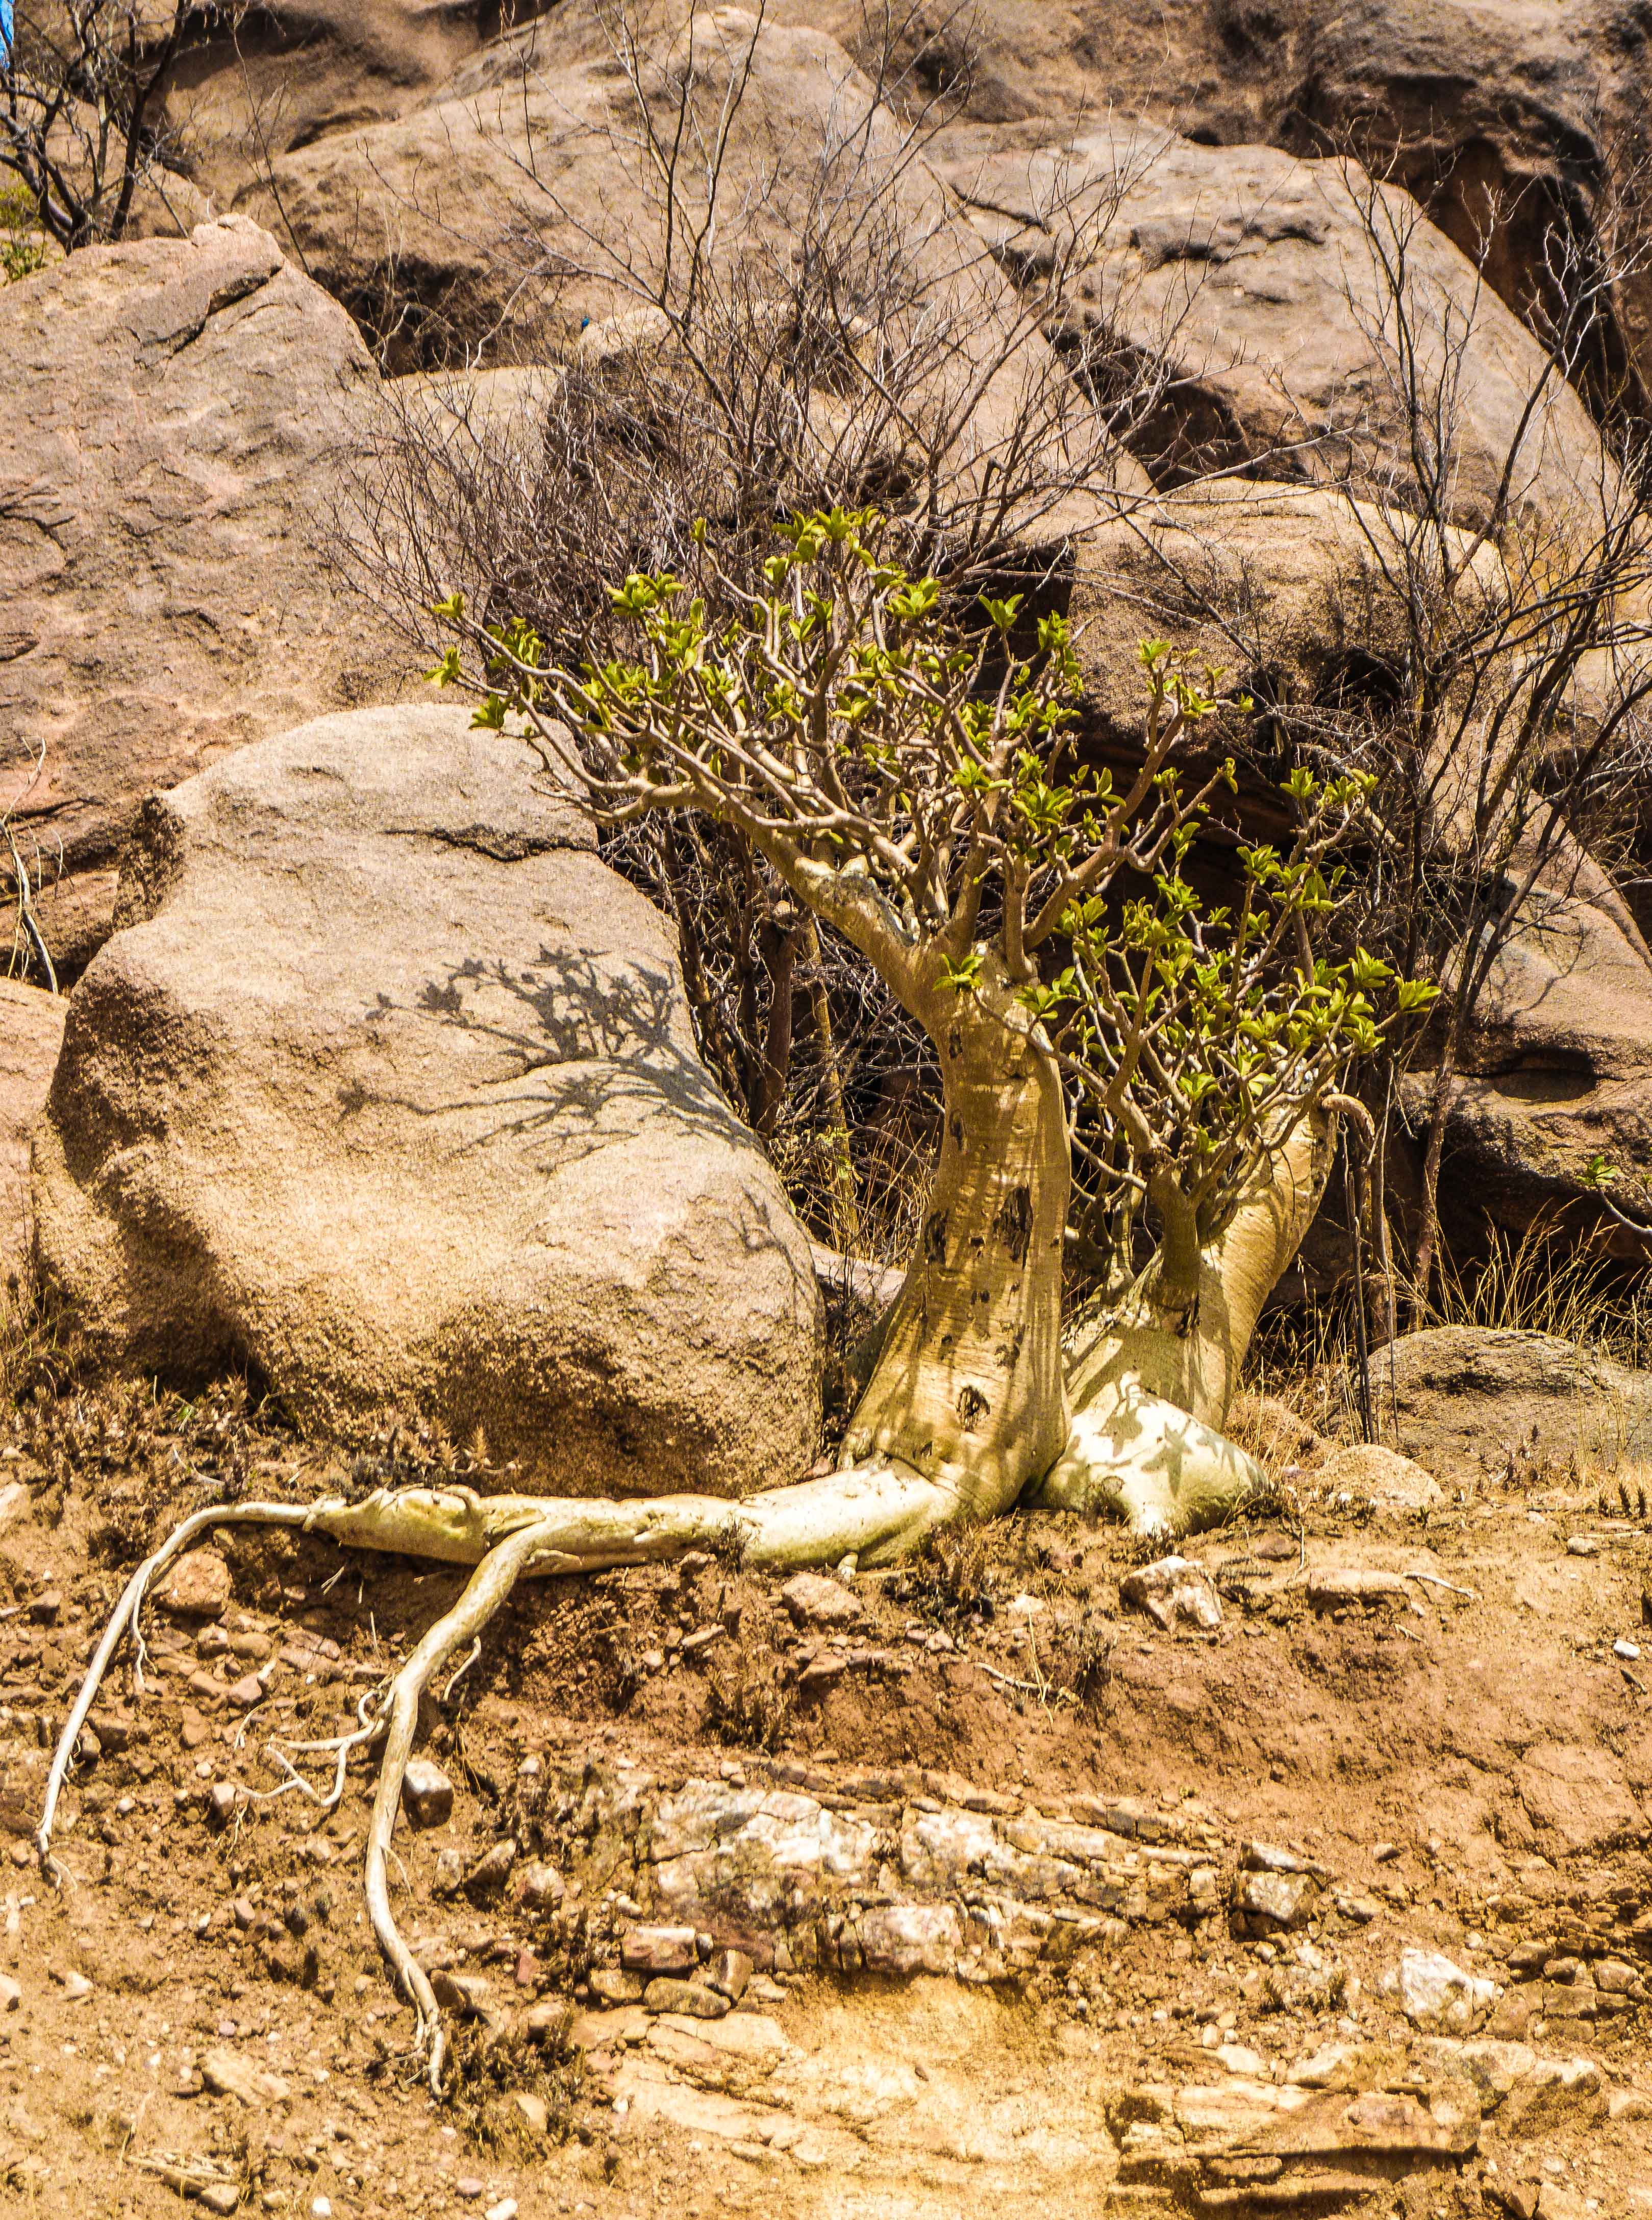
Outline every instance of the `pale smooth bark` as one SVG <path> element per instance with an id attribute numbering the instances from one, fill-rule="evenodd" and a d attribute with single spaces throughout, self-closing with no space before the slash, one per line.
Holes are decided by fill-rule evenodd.
<path id="1" fill-rule="evenodd" d="M 1263 1483 L 1262 1468 L 1219 1432 L 1264 1301 L 1294 1256 L 1318 1207 L 1334 1153 L 1335 1120 L 1318 1112 L 1301 1119 L 1260 1167 L 1223 1233 L 1163 1275 L 1131 1313 L 1107 1317 L 1074 1338 L 1067 1368 L 1067 1388 L 1073 1415 L 1068 1442 L 1032 1500 L 1046 1507 L 1120 1514 L 1140 1533 L 1181 1534 L 1219 1521 Z"/>

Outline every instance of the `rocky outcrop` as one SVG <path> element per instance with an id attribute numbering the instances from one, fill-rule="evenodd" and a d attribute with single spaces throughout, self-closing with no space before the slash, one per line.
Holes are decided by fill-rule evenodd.
<path id="1" fill-rule="evenodd" d="M 61 998 L 19 982 L 0 978 L 0 1306 L 26 1267 L 29 1248 L 28 1154 L 31 1130 L 44 1105 L 60 1048 L 66 1005 Z"/>
<path id="2" fill-rule="evenodd" d="M 944 134 L 952 152 L 975 155 L 994 145 L 1036 146 L 1109 115 L 1163 124 L 1205 146 L 1238 149 L 1265 143 L 1310 156 L 1349 147 L 1420 200 L 1441 229 L 1469 257 L 1486 255 L 1487 278 L 1516 314 L 1530 321 L 1552 311 L 1553 247 L 1574 248 L 1584 267 L 1612 253 L 1612 230 L 1642 191 L 1648 28 L 1639 10 L 1607 0 L 1559 9 L 1530 0 L 1489 8 L 1470 0 L 1305 0 L 1287 9 L 1262 0 L 1188 0 L 1146 16 L 1001 6 L 964 21 L 929 12 L 907 20 L 901 50 L 919 84 L 966 86 L 963 115 Z M 1652 367 L 1652 279 L 1632 262 L 1597 333 L 1589 381 L 1596 401 L 1607 402 L 1626 371 L 1643 383 Z M 854 26 L 855 0 L 838 0 L 819 20 L 851 46 L 876 34 Z M 1495 206 L 1499 220 L 1487 247 L 1487 217 Z"/>
<path id="3" fill-rule="evenodd" d="M 245 204 L 287 228 L 308 266 L 354 315 L 396 371 L 558 359 L 625 317 L 614 360 L 639 346 L 638 323 L 660 298 L 750 336 L 792 298 L 800 274 L 834 268 L 839 313 L 877 316 L 895 336 L 893 402 L 872 413 L 892 431 L 885 450 L 861 462 L 884 483 L 931 470 L 968 503 L 1023 463 L 1031 436 L 1089 470 L 1104 494 L 1116 480 L 1143 494 L 1148 483 L 1069 386 L 1013 291 L 891 110 L 841 47 L 813 26 L 787 27 L 730 6 L 701 13 L 624 69 L 558 22 L 536 43 L 508 42 L 461 73 L 444 97 L 396 121 L 288 155 Z M 1015 520 L 1041 539 L 1088 525 L 1107 509 L 1088 496 L 1052 518 L 1039 503 Z M 807 402 L 808 432 L 832 453 L 848 435 L 842 395 L 817 390 Z M 669 165 L 659 152 L 685 135 L 700 153 Z M 843 390 L 872 399 L 875 382 L 857 378 Z"/>
<path id="4" fill-rule="evenodd" d="M 169 115 L 180 137 L 179 159 L 192 183 L 222 207 L 272 159 L 331 134 L 400 115 L 445 82 L 496 28 L 502 12 L 520 21 L 533 11 L 532 0 L 513 0 L 504 12 L 495 0 L 265 0 L 255 14 L 241 21 L 227 13 L 207 20 L 180 59 L 169 89 Z"/>
<path id="5" fill-rule="evenodd" d="M 1447 1129 L 1448 1195 L 1471 1190 L 1477 1206 L 1517 1232 L 1565 1207 L 1568 1224 L 1633 1259 L 1645 1255 L 1646 1242 L 1600 1212 L 1587 1194 L 1584 1175 L 1595 1157 L 1605 1157 L 1618 1172 L 1611 1194 L 1630 1214 L 1652 1225 L 1652 957 L 1618 889 L 1604 870 L 1574 847 L 1561 853 L 1526 903 L 1498 957 L 1481 1000 L 1462 1073 L 1454 1088 Z M 1418 1074 L 1406 1082 L 1406 1105 L 1418 1123 L 1425 1117 L 1431 1082 Z"/>
<path id="6" fill-rule="evenodd" d="M 808 1245 L 757 1145 L 734 1119 L 697 1058 L 673 945 L 663 919 L 597 859 L 592 829 L 566 801 L 535 784 L 520 742 L 471 730 L 464 709 L 431 705 L 334 716 L 243 751 L 146 808 L 122 889 L 121 926 L 74 991 L 60 1066 L 36 1144 L 34 1193 L 42 1275 L 99 1346 L 176 1379 L 245 1365 L 310 1426 L 353 1434 L 391 1406 L 421 1411 L 547 1492 L 740 1492 L 796 1476 L 814 1451 L 821 1313 Z"/>
<path id="7" fill-rule="evenodd" d="M 1416 500 L 1411 412 L 1433 415 L 1438 396 L 1455 421 L 1456 454 L 1448 498 L 1455 521 L 1480 523 L 1498 501 L 1512 463 L 1516 497 L 1552 527 L 1571 515 L 1605 471 L 1599 436 L 1580 398 L 1563 384 L 1532 409 L 1546 383 L 1546 359 L 1530 335 L 1501 302 L 1483 296 L 1474 265 L 1399 192 L 1340 160 L 1302 161 L 1264 147 L 1211 147 L 1122 122 L 1058 147 L 955 159 L 946 171 L 1002 266 L 1036 294 L 1052 268 L 1063 271 L 1063 294 L 1046 326 L 1053 340 L 1165 367 L 1126 439 L 1160 485 L 1237 468 L 1266 477 L 1342 482 L 1380 499 Z"/>
<path id="8" fill-rule="evenodd" d="M 1456 1325 L 1407 1334 L 1371 1356 L 1381 1435 L 1439 1480 L 1454 1486 L 1499 1472 L 1524 1480 L 1566 1477 L 1573 1469 L 1610 1471 L 1621 1462 L 1637 1462 L 1652 1452 L 1652 1373 L 1638 1371 L 1552 1335 Z"/>
<path id="9" fill-rule="evenodd" d="M 647 299 L 659 277 L 665 227 L 658 176 L 646 150 L 649 125 L 669 136 L 689 58 L 686 47 L 630 84 L 608 56 L 522 72 L 472 72 L 455 88 L 396 121 L 320 141 L 276 163 L 268 188 L 250 187 L 244 203 L 264 220 L 284 223 L 309 268 L 369 331 L 383 335 L 390 363 L 403 370 L 467 362 L 482 348 L 508 359 L 545 360 L 569 346 L 583 327 Z M 714 113 L 733 74 L 745 80 L 718 185 L 722 217 L 706 245 L 724 275 L 739 256 L 771 276 L 789 258 L 795 228 L 836 159 L 846 179 L 864 134 L 867 171 L 857 190 L 904 202 L 912 234 L 962 232 L 921 165 L 907 182 L 899 172 L 900 134 L 841 48 L 815 31 L 757 28 L 734 9 L 695 19 L 694 71 Z M 690 164 L 678 171 L 677 248 L 685 213 L 704 198 L 703 169 Z M 724 36 L 751 47 L 751 70 L 724 51 Z"/>
<path id="10" fill-rule="evenodd" d="M 119 846 L 140 800 L 197 770 L 216 753 L 340 704 L 386 697 L 399 687 L 405 655 L 327 574 L 320 554 L 345 445 L 377 386 L 376 373 L 347 316 L 243 217 L 202 227 L 190 238 L 89 250 L 0 291 L 0 359 L 7 366 L 7 403 L 0 429 L 0 767 L 45 746 L 44 770 L 21 806 L 18 822 L 48 861 L 39 913 L 56 961 L 72 975 L 109 931 Z"/>

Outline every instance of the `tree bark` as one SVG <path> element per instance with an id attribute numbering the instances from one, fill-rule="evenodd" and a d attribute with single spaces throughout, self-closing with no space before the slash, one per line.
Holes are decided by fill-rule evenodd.
<path id="1" fill-rule="evenodd" d="M 955 1489 L 965 1516 L 988 1517 L 1007 1507 L 1059 1455 L 1068 1431 L 1060 1347 L 1063 1244 L 1071 1175 L 1065 1109 L 1055 1063 L 1023 1013 L 987 985 L 996 1010 L 966 995 L 923 1013 L 941 1055 L 945 1131 L 917 1251 L 891 1315 L 875 1371 L 851 1423 L 841 1460 L 846 1467 L 884 1457 Z"/>
<path id="2" fill-rule="evenodd" d="M 1067 1365 L 1067 1389 L 1073 1416 L 1068 1444 L 1034 1499 L 1048 1507 L 1119 1512 L 1141 1533 L 1182 1533 L 1225 1516 L 1265 1478 L 1259 1466 L 1219 1432 L 1263 1303 L 1294 1256 L 1319 1204 L 1334 1153 L 1335 1119 L 1320 1113 L 1301 1119 L 1260 1168 L 1225 1232 L 1200 1250 L 1194 1293 L 1177 1286 L 1169 1309 L 1149 1289 L 1132 1313 L 1107 1315 L 1075 1338 Z"/>

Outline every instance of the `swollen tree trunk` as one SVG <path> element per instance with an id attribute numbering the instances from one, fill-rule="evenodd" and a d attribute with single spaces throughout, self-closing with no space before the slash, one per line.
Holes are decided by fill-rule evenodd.
<path id="1" fill-rule="evenodd" d="M 1048 1507 L 1119 1512 L 1141 1533 L 1182 1533 L 1225 1516 L 1263 1481 L 1260 1466 L 1219 1432 L 1265 1299 L 1293 1259 L 1318 1207 L 1334 1153 L 1335 1120 L 1318 1113 L 1299 1122 L 1259 1168 L 1250 1188 L 1221 1236 L 1163 1271 L 1131 1313 L 1109 1315 L 1075 1338 L 1068 1356 L 1067 1388 L 1073 1415 L 1068 1444 L 1035 1500 Z"/>
<path id="2" fill-rule="evenodd" d="M 851 1420 L 842 1453 L 845 1467 L 884 1458 L 942 1484 L 964 1516 L 988 1517 L 1007 1507 L 1059 1455 L 1068 1433 L 1061 1350 L 1062 1260 L 1071 1173 L 1064 1105 L 1055 1063 L 1025 1013 L 988 979 L 971 995 L 916 998 L 941 1056 L 945 1131 L 917 1251 L 886 1328 L 875 1371 Z"/>

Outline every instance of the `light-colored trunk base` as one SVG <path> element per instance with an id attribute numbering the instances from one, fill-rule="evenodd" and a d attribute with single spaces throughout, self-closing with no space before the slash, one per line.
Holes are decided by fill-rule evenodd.
<path id="1" fill-rule="evenodd" d="M 1137 1535 L 1169 1539 L 1223 1523 L 1237 1513 L 1266 1483 L 1257 1462 L 1211 1426 L 1128 1380 L 1112 1396 L 1075 1413 L 1064 1453 L 1029 1500 L 1038 1507 L 1121 1517 Z"/>

